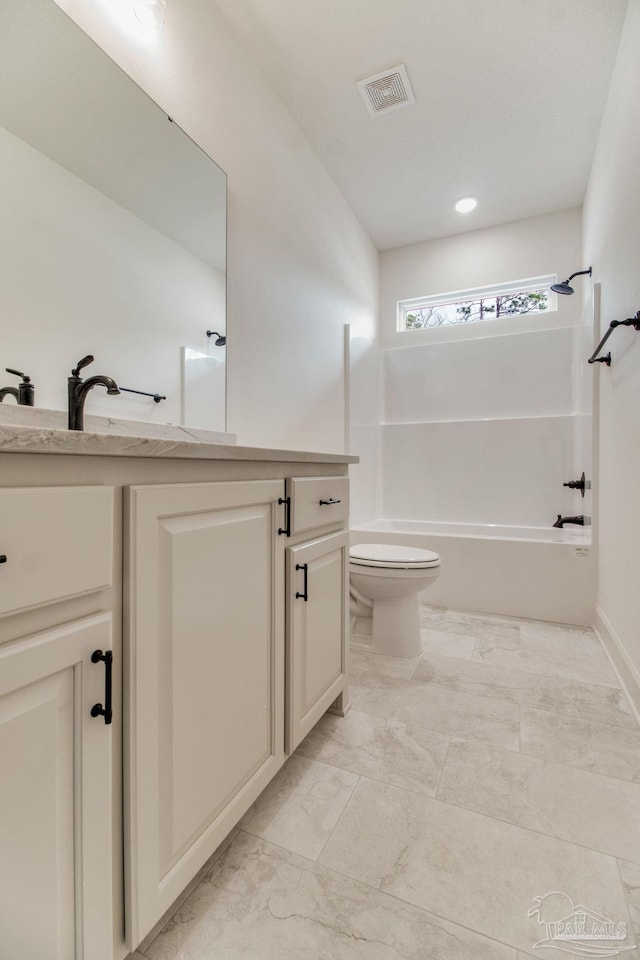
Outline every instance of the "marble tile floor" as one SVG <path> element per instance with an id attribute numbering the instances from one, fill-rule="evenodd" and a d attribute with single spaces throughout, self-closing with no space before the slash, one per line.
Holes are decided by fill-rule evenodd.
<path id="1" fill-rule="evenodd" d="M 355 646 L 351 658 L 351 712 L 344 718 L 326 714 L 240 823 L 231 841 L 203 872 L 201 880 L 154 939 L 143 944 L 135 960 L 507 960 L 564 956 L 618 956 L 640 960 L 640 853 L 640 729 L 593 631 L 498 617 L 481 617 L 422 607 L 423 655 L 410 661 L 381 657 Z M 605 934 L 620 935 L 622 927 L 602 927 L 594 942 L 543 941 L 549 929 L 577 908 L 626 927 L 626 939 L 604 940 Z"/>

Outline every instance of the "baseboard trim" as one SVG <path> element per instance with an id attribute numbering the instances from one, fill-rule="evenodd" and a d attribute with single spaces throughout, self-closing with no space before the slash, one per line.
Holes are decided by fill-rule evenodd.
<path id="1" fill-rule="evenodd" d="M 640 674 L 630 659 L 621 641 L 605 613 L 600 607 L 596 607 L 595 614 L 595 630 L 618 678 L 628 698 L 637 721 L 640 726 Z"/>

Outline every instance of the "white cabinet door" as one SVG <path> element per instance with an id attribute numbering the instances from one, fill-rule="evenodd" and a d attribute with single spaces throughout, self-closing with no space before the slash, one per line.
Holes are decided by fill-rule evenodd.
<path id="1" fill-rule="evenodd" d="M 0 616 L 26 610 L 68 598 L 111 587 L 113 562 L 113 520 L 114 492 L 112 487 L 67 486 L 63 487 L 0 488 L 0 553 L 4 558 L 0 571 Z M 82 550 L 77 549 L 81 538 Z"/>
<path id="2" fill-rule="evenodd" d="M 284 549 L 277 535 L 283 481 L 240 482 L 134 487 L 128 491 L 129 584 L 128 669 L 125 664 L 128 717 L 125 738 L 129 772 L 126 799 L 129 861 L 126 867 L 128 945 L 134 948 L 179 895 L 282 764 L 284 757 Z"/>
<path id="3" fill-rule="evenodd" d="M 347 577 L 348 533 L 341 532 L 287 549 L 287 752 L 292 752 L 341 692 L 345 684 L 347 645 Z"/>
<path id="4" fill-rule="evenodd" d="M 105 664 L 91 662 L 93 650 L 111 650 L 111 619 L 105 614 L 75 622 L 0 647 L 0 766 L 2 773 L 0 792 L 0 956 L 22 960 L 113 960 L 111 728 L 101 716 L 91 717 L 91 708 L 105 697 Z"/>

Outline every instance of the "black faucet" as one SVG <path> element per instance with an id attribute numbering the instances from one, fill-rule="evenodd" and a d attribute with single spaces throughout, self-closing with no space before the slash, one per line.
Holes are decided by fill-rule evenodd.
<path id="1" fill-rule="evenodd" d="M 584 525 L 584 517 L 583 515 L 571 517 L 563 517 L 559 514 L 556 521 L 553 525 L 554 528 L 563 528 L 564 524 L 568 523 L 573 524 L 580 525 Z"/>
<path id="2" fill-rule="evenodd" d="M 98 385 L 106 387 L 108 395 L 116 395 L 120 393 L 118 386 L 112 378 L 102 375 L 96 375 L 84 381 L 79 376 L 80 370 L 94 361 L 93 355 L 87 355 L 79 361 L 68 379 L 68 429 L 79 431 L 84 430 L 84 405 L 87 395 L 92 388 Z"/>
<path id="3" fill-rule="evenodd" d="M 10 368 L 6 368 L 6 372 L 13 374 L 22 378 L 22 381 L 17 388 L 13 387 L 7 387 L 0 389 L 0 403 L 9 395 L 15 397 L 19 405 L 34 406 L 34 396 L 35 392 L 34 387 L 29 377 L 21 372 Z"/>

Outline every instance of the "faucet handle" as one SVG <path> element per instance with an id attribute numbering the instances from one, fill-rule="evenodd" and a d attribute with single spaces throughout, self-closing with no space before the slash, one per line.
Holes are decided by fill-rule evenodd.
<path id="1" fill-rule="evenodd" d="M 79 377 L 80 370 L 94 361 L 94 355 L 87 355 L 78 361 L 77 365 L 72 371 L 72 377 Z"/>
<path id="2" fill-rule="evenodd" d="M 31 378 L 25 374 L 21 372 L 11 368 L 5 368 L 8 373 L 21 377 L 24 383 L 31 383 Z"/>

